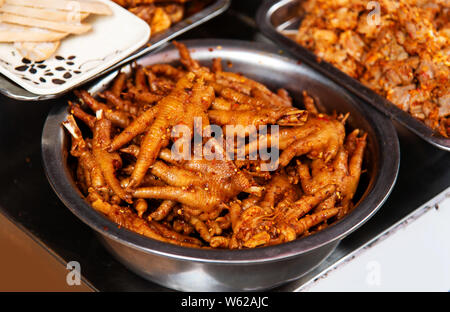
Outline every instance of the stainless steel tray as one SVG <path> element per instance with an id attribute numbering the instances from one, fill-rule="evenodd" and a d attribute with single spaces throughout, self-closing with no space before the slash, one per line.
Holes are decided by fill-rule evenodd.
<path id="1" fill-rule="evenodd" d="M 209 6 L 193 15 L 186 18 L 173 26 L 163 33 L 153 36 L 145 46 L 123 60 L 104 71 L 96 75 L 74 87 L 73 89 L 89 81 L 91 81 L 115 69 L 119 68 L 132 61 L 162 46 L 171 40 L 191 29 L 200 25 L 224 12 L 229 6 L 232 0 L 216 0 L 209 5 Z M 0 74 L 0 93 L 11 98 L 22 101 L 40 101 L 54 99 L 62 96 L 71 90 L 67 90 L 61 93 L 49 95 L 40 95 L 34 94 L 22 88 L 7 78 Z"/>
<path id="2" fill-rule="evenodd" d="M 396 106 L 385 98 L 379 95 L 355 79 L 352 78 L 329 63 L 324 61 L 319 62 L 317 56 L 281 32 L 283 31 L 296 30 L 301 20 L 298 14 L 298 10 L 302 0 L 285 0 L 279 1 L 271 0 L 267 0 L 259 7 L 256 18 L 258 26 L 261 32 L 290 53 L 337 83 L 363 99 L 391 118 L 397 121 L 426 141 L 444 150 L 450 151 L 450 140 L 443 137 L 424 124 Z"/>

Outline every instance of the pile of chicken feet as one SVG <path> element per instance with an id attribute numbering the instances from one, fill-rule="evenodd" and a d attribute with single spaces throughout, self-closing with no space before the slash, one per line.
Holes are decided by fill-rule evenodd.
<path id="1" fill-rule="evenodd" d="M 281 89 L 274 93 L 263 85 L 240 74 L 224 71 L 220 59 L 214 59 L 210 69 L 193 60 L 185 45 L 174 42 L 179 51 L 181 65 L 157 64 L 144 67 L 135 64 L 132 75 L 119 73 L 110 88 L 94 97 L 84 90 L 75 91 L 79 103 L 69 102 L 70 112 L 63 125 L 71 135 L 71 155 L 76 158 L 75 178 L 79 187 L 94 209 L 102 213 L 119 226 L 157 240 L 188 247 L 243 249 L 265 246 L 291 241 L 321 230 L 348 214 L 353 208 L 352 199 L 356 191 L 361 174 L 367 135 L 357 129 L 346 134 L 345 125 L 348 115 L 319 113 L 311 96 L 303 92 L 304 111 L 296 108 L 286 90 Z M 188 141 L 211 125 L 225 126 L 280 126 L 277 134 L 269 132 L 250 141 L 248 132 L 235 134 L 244 138 L 243 158 L 229 157 L 222 137 L 203 138 L 199 148 L 207 147 L 220 157 L 211 160 L 204 157 L 175 157 L 173 146 L 183 138 L 172 135 L 175 128 L 181 125 L 190 130 Z M 279 150 L 279 156 L 271 170 L 261 170 L 269 160 L 251 157 L 262 145 Z M 191 156 L 198 147 L 192 144 L 192 150 L 183 151 L 184 155 Z M 195 126 L 195 120 L 201 120 L 201 128 Z"/>

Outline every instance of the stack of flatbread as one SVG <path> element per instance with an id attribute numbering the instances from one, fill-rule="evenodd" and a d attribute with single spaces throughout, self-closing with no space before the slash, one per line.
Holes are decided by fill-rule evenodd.
<path id="1" fill-rule="evenodd" d="M 106 15 L 111 15 L 112 11 L 106 4 L 92 0 L 0 0 L 0 42 L 14 43 L 16 50 L 24 57 L 32 61 L 41 61 L 49 58 L 58 48 L 62 39 L 70 35 L 78 35 L 83 34 L 91 30 L 92 26 L 87 23 L 83 23 L 83 20 L 91 14 Z"/>

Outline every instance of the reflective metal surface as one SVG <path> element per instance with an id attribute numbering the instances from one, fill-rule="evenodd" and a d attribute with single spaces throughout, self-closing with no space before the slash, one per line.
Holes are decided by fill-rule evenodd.
<path id="1" fill-rule="evenodd" d="M 368 172 L 361 180 L 361 186 L 358 192 L 360 199 L 354 211 L 345 218 L 321 232 L 290 243 L 248 250 L 206 250 L 181 247 L 156 241 L 118 227 L 89 206 L 76 187 L 66 163 L 68 155 L 68 137 L 60 125 L 67 115 L 67 103 L 61 103 L 53 108 L 45 123 L 42 138 L 42 154 L 44 167 L 51 185 L 62 202 L 80 219 L 97 231 L 106 247 L 126 266 L 143 277 L 170 288 L 181 290 L 208 291 L 239 290 L 258 290 L 271 288 L 297 278 L 319 265 L 335 248 L 340 240 L 367 221 L 385 201 L 393 186 L 397 176 L 399 164 L 399 145 L 395 127 L 377 111 L 363 103 L 357 102 L 340 87 L 307 67 L 277 54 L 275 49 L 259 43 L 227 40 L 194 40 L 185 42 L 192 51 L 192 57 L 206 64 L 216 57 L 221 57 L 224 62 L 231 61 L 233 65 L 230 70 L 243 73 L 274 88 L 285 87 L 298 103 L 301 97 L 301 90 L 305 90 L 318 99 L 323 108 L 350 113 L 349 126 L 361 128 L 368 133 L 368 144 L 366 168 Z M 170 47 L 161 52 L 141 58 L 137 62 L 144 65 L 163 62 L 171 63 L 178 59 L 178 52 Z M 91 87 L 92 92 L 101 90 L 113 77 L 112 73 Z"/>
<path id="2" fill-rule="evenodd" d="M 164 32 L 151 37 L 149 41 L 145 46 L 131 54 L 131 55 L 104 71 L 82 82 L 70 89 L 74 89 L 79 86 L 104 75 L 109 72 L 121 67 L 137 58 L 157 49 L 171 40 L 192 29 L 206 22 L 224 12 L 229 7 L 231 0 L 214 0 L 211 4 L 201 11 L 193 15 L 188 17 L 174 25 Z M 0 74 L 0 93 L 15 100 L 28 101 L 40 101 L 58 98 L 71 91 L 67 90 L 61 93 L 49 95 L 36 95 L 22 88 L 4 76 Z"/>
<path id="3" fill-rule="evenodd" d="M 299 9 L 302 0 L 285 0 L 279 1 L 271 0 L 267 0 L 259 8 L 257 14 L 257 24 L 262 33 L 285 49 L 290 53 L 318 71 L 363 99 L 391 118 L 396 120 L 423 139 L 439 148 L 450 151 L 450 140 L 441 136 L 425 125 L 425 124 L 414 118 L 408 113 L 402 110 L 355 79 L 352 78 L 329 63 L 323 61 L 319 61 L 317 56 L 288 37 L 281 33 L 281 31 L 291 30 L 295 31 L 300 24 Z"/>

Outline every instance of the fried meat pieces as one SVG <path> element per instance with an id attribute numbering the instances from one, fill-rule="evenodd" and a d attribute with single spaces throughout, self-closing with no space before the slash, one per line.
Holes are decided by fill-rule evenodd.
<path id="1" fill-rule="evenodd" d="M 305 110 L 295 108 L 287 91 L 283 89 L 273 92 L 263 85 L 240 74 L 223 71 L 220 59 L 214 60 L 212 68 L 205 67 L 192 58 L 184 45 L 175 43 L 180 52 L 181 66 L 177 67 L 167 64 L 156 64 L 145 67 L 135 66 L 132 76 L 119 73 L 109 89 L 99 94 L 98 100 L 82 89 L 76 92 L 80 103 L 70 103 L 70 114 L 63 124 L 72 137 L 71 155 L 78 160 L 75 173 L 77 183 L 92 207 L 123 227 L 154 239 L 189 247 L 218 248 L 251 248 L 287 242 L 316 232 L 348 214 L 353 208 L 352 201 L 361 176 L 367 135 L 358 130 L 346 134 L 345 121 L 348 116 L 319 113 L 311 96 L 303 92 Z M 244 131 L 234 133 L 232 139 L 243 139 L 242 159 L 237 158 L 238 149 L 228 150 L 224 136 L 200 137 L 208 132 L 209 126 L 215 126 L 229 134 L 228 126 L 241 126 Z M 261 170 L 267 162 L 258 152 L 262 146 L 281 151 L 272 171 Z M 248 129 L 252 127 L 278 126 L 279 132 L 254 133 Z M 75 118 L 86 125 L 81 132 Z"/>
<path id="2" fill-rule="evenodd" d="M 320 58 L 334 65 L 352 77 L 359 80 L 364 84 L 422 122 L 447 139 L 450 135 L 450 43 L 450 5 L 448 1 L 386 0 L 376 2 L 379 7 L 378 11 L 368 9 L 366 2 L 358 0 L 344 1 L 310 0 L 302 2 L 300 13 L 303 19 L 296 35 L 296 41 L 312 51 Z"/>

